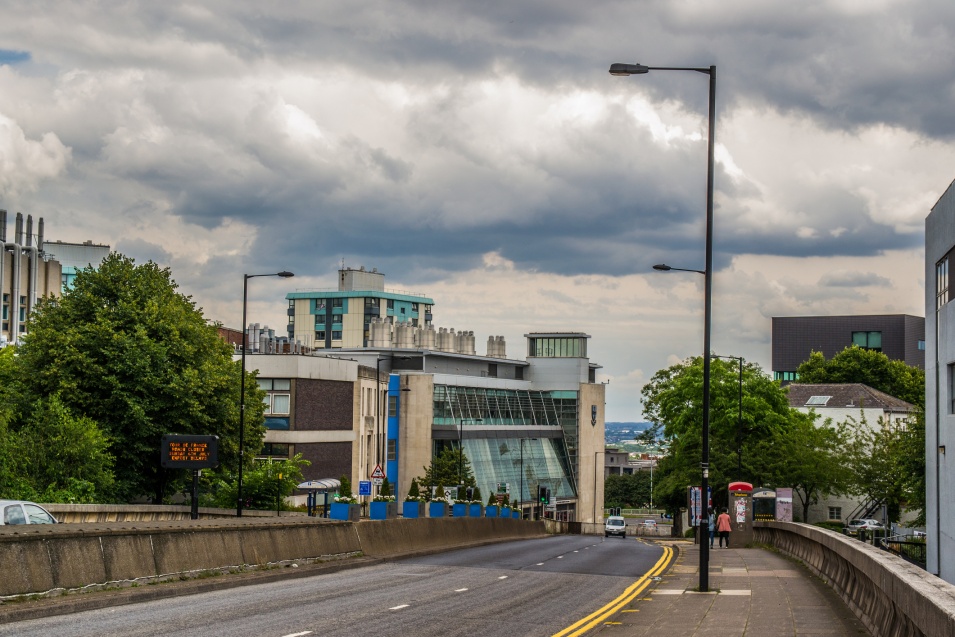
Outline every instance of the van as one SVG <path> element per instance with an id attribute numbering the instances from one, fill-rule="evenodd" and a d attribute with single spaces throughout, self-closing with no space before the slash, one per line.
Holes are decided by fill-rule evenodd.
<path id="1" fill-rule="evenodd" d="M 606 519 L 605 526 L 605 537 L 609 537 L 612 535 L 616 535 L 625 538 L 626 536 L 626 520 L 621 516 L 610 516 Z"/>

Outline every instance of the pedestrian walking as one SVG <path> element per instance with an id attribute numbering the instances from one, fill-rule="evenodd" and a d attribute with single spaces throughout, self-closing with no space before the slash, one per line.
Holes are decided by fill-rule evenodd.
<path id="1" fill-rule="evenodd" d="M 709 542 L 709 548 L 713 549 L 714 544 L 716 525 L 715 511 L 711 507 L 708 511 L 708 520 Z"/>
<path id="2" fill-rule="evenodd" d="M 723 508 L 717 520 L 716 526 L 719 533 L 719 544 L 722 549 L 725 538 L 725 548 L 729 548 L 729 536 L 731 529 L 730 518 L 725 507 Z"/>

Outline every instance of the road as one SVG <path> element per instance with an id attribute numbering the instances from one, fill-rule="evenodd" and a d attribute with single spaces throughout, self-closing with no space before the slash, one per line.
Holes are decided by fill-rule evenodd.
<path id="1" fill-rule="evenodd" d="M 83 637 L 179 635 L 201 637 L 281 637 L 373 635 L 383 637 L 478 635 L 485 637 L 523 635 L 552 635 L 603 606 L 652 569 L 664 553 L 662 548 L 639 540 L 585 536 L 557 536 L 542 539 L 503 543 L 304 578 L 245 587 L 1 625 L 0 636 L 34 636 Z"/>

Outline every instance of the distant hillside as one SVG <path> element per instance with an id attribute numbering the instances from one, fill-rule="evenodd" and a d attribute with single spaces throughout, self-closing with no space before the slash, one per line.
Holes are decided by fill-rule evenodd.
<path id="1" fill-rule="evenodd" d="M 605 430 L 618 430 L 625 429 L 638 432 L 643 431 L 653 426 L 651 422 L 605 422 Z"/>

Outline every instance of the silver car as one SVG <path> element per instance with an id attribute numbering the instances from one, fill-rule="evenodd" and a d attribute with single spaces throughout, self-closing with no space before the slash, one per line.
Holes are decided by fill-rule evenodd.
<path id="1" fill-rule="evenodd" d="M 57 520 L 48 512 L 40 506 L 32 502 L 24 501 L 4 500 L 0 500 L 0 525 L 45 524 L 56 524 Z"/>

